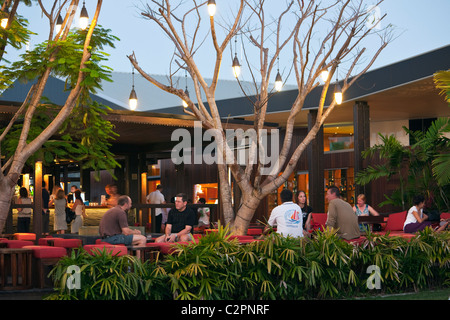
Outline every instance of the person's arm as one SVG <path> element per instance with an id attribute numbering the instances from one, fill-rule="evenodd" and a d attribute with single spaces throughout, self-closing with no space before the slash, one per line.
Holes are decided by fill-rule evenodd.
<path id="1" fill-rule="evenodd" d="M 326 226 L 331 228 L 335 228 L 337 220 L 337 213 L 335 205 L 332 203 L 330 203 L 329 206 L 327 217 Z"/>
<path id="2" fill-rule="evenodd" d="M 429 218 L 428 217 L 426 214 L 423 214 L 423 218 L 421 218 L 417 211 L 413 211 L 412 213 L 418 222 L 421 223 Z"/>
<path id="3" fill-rule="evenodd" d="M 313 214 L 309 213 L 307 219 L 305 227 L 305 228 L 308 232 L 311 228 L 311 217 L 312 215 Z"/>
<path id="4" fill-rule="evenodd" d="M 177 234 L 174 233 L 173 235 L 171 232 L 172 228 L 172 224 L 166 224 L 165 233 L 164 242 L 175 242 Z"/>
<path id="5" fill-rule="evenodd" d="M 128 227 L 123 227 L 122 229 L 121 227 L 122 233 L 122 234 L 127 235 L 139 235 L 141 234 L 140 230 L 136 229 L 132 229 Z"/>
<path id="6" fill-rule="evenodd" d="M 368 206 L 369 213 L 374 216 L 379 216 L 379 213 L 374 209 L 370 206 Z"/>

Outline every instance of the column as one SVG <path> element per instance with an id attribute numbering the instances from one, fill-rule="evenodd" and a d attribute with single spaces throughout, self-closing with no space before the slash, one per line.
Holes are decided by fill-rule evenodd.
<path id="1" fill-rule="evenodd" d="M 324 172 L 324 160 L 323 127 L 321 127 L 313 141 L 307 146 L 307 151 L 309 178 L 309 204 L 314 210 L 314 212 L 324 212 L 325 208 Z M 317 110 L 311 110 L 308 114 L 308 131 L 314 126 L 317 116 Z"/>
<path id="2" fill-rule="evenodd" d="M 43 166 L 42 161 L 37 161 L 35 164 L 34 187 L 34 194 L 33 225 L 33 231 L 36 235 L 36 238 L 39 239 L 42 234 L 42 215 L 43 201 L 42 196 Z"/>
<path id="3" fill-rule="evenodd" d="M 369 106 L 366 101 L 356 101 L 353 110 L 354 115 L 353 119 L 354 123 L 354 168 L 355 178 L 359 170 L 360 171 L 367 167 L 366 161 L 362 159 L 361 153 L 365 150 L 370 147 L 370 129 Z M 355 201 L 358 194 L 364 193 L 366 196 L 369 203 L 371 195 L 370 184 L 363 186 L 355 185 Z"/>

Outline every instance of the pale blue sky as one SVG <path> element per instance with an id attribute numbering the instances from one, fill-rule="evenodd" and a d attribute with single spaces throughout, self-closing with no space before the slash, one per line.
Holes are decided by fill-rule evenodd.
<path id="1" fill-rule="evenodd" d="M 383 24 L 393 24 L 396 28 L 398 37 L 389 45 L 372 67 L 377 68 L 450 44 L 448 32 L 450 28 L 450 20 L 448 16 L 450 9 L 450 0 L 386 0 L 380 7 L 382 14 L 387 13 L 387 17 Z M 134 51 L 139 62 L 148 73 L 155 74 L 168 74 L 169 70 L 168 64 L 173 53 L 170 44 L 155 24 L 141 18 L 136 6 L 146 2 L 144 0 L 134 1 L 104 1 L 99 24 L 112 29 L 112 33 L 122 40 L 116 43 L 116 49 L 110 52 L 109 65 L 116 71 L 131 72 L 131 66 L 126 56 Z M 30 9 L 21 7 L 21 13 L 30 20 L 30 28 L 41 35 L 31 39 L 31 46 L 44 39 L 48 29 L 47 20 L 40 15 L 39 8 L 35 7 Z M 223 63 L 220 79 L 233 79 L 232 74 L 228 67 L 231 63 L 231 59 L 227 55 Z M 206 55 L 200 59 L 199 66 L 202 70 L 206 70 L 212 60 Z M 96 1 L 92 0 L 86 0 L 86 6 L 91 17 L 94 12 Z M 221 12 L 221 0 L 216 0 L 219 15 Z M 280 4 L 279 0 L 266 0 L 267 3 Z M 15 55 L 10 53 L 7 58 L 14 59 Z M 205 21 L 209 20 L 205 9 Z M 210 53 L 214 55 L 214 51 L 210 48 Z M 284 67 L 280 61 L 280 69 Z M 293 51 L 289 49 L 287 54 Z"/>

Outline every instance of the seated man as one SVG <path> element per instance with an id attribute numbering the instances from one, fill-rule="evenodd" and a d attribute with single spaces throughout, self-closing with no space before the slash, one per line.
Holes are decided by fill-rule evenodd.
<path id="1" fill-rule="evenodd" d="M 193 238 L 192 234 L 193 228 L 196 222 L 196 213 L 192 209 L 187 207 L 187 197 L 184 193 L 176 194 L 175 201 L 175 207 L 169 211 L 165 230 L 165 234 L 155 239 L 155 242 L 168 242 L 187 241 L 191 241 Z"/>
<path id="2" fill-rule="evenodd" d="M 99 233 L 105 243 L 106 242 L 113 244 L 120 244 L 138 246 L 146 246 L 146 237 L 138 230 L 130 229 L 128 225 L 127 212 L 132 206 L 132 200 L 127 196 L 119 196 L 117 205 L 106 212 L 101 219 L 99 227 Z"/>
<path id="3" fill-rule="evenodd" d="M 287 189 L 283 189 L 280 194 L 282 204 L 274 208 L 271 213 L 268 221 L 268 225 L 273 226 L 277 225 L 277 233 L 285 237 L 303 237 L 302 214 L 301 208 L 297 204 L 293 203 L 293 193 Z M 264 229 L 263 235 L 267 234 L 270 229 L 268 226 Z"/>
<path id="4" fill-rule="evenodd" d="M 326 198 L 329 202 L 328 213 L 326 224 L 326 226 L 332 228 L 337 229 L 337 235 L 341 238 L 348 240 L 354 239 L 360 237 L 360 233 L 357 215 L 353 211 L 352 206 L 348 203 L 340 199 L 340 194 L 339 189 L 335 186 L 331 186 L 327 191 Z"/>

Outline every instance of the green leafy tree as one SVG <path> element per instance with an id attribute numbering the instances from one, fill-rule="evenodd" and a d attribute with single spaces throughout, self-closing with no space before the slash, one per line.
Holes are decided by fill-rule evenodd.
<path id="1" fill-rule="evenodd" d="M 106 45 L 111 39 L 110 37 L 104 38 L 100 32 L 100 38 L 94 34 L 102 5 L 102 1 L 98 0 L 95 12 L 92 18 L 90 26 L 86 31 L 77 30 L 71 33 L 71 26 L 80 0 L 52 1 L 51 11 L 47 11 L 42 1 L 37 0 L 44 16 L 48 18 L 50 28 L 48 40 L 34 50 L 23 55 L 21 61 L 4 68 L 3 77 L 0 86 L 6 86 L 5 79 L 11 81 L 17 79 L 35 81 L 30 90 L 25 100 L 9 123 L 0 134 L 0 143 L 5 140 L 18 120 L 22 119 L 22 127 L 15 152 L 4 156 L 0 152 L 0 231 L 4 228 L 11 199 L 14 193 L 14 186 L 16 185 L 26 161 L 36 153 L 50 139 L 54 136 L 69 117 L 77 105 L 81 105 L 85 102 L 80 97 L 99 88 L 101 79 L 108 79 L 108 70 L 99 65 L 102 45 Z M 42 95 L 48 79 L 52 74 L 65 78 L 68 95 L 66 100 L 46 127 L 33 139 L 29 139 L 29 134 L 33 132 L 32 126 L 34 117 L 39 114 L 38 110 L 42 103 Z M 53 31 L 58 17 L 63 11 L 64 6 L 68 6 L 61 29 L 55 36 Z M 10 5 L 12 1 L 7 1 L 2 4 L 2 10 Z M 16 17 L 11 15 L 10 20 Z"/>

